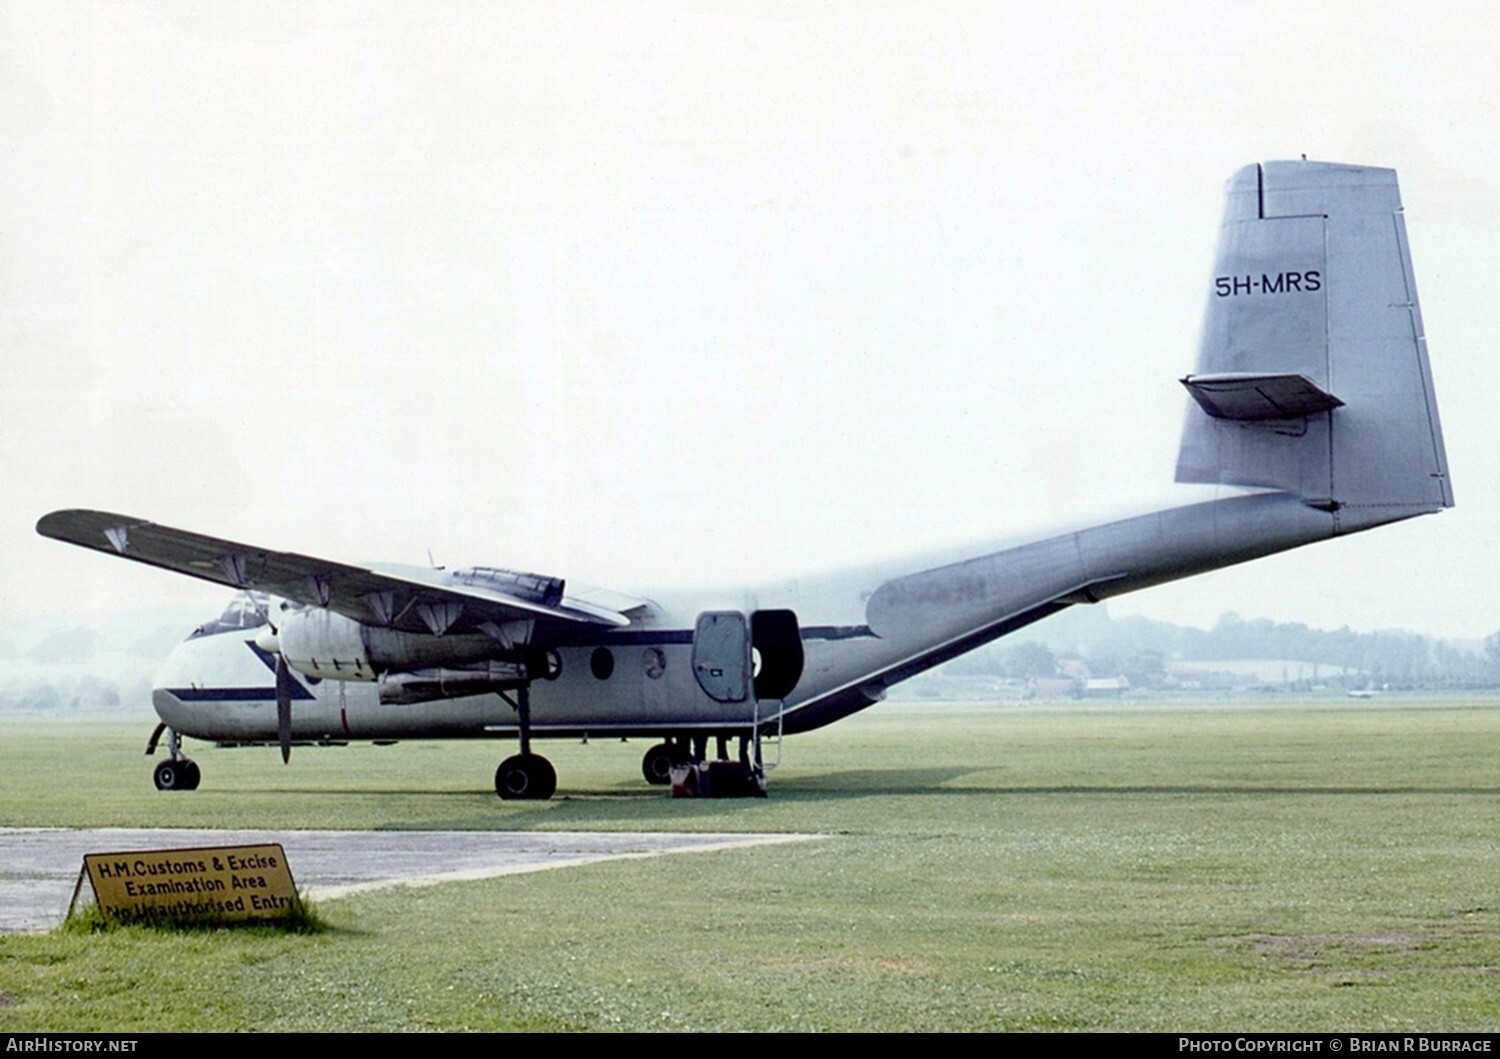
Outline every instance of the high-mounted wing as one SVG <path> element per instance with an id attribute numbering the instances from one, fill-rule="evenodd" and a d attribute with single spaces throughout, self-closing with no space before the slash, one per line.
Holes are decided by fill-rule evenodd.
<path id="1" fill-rule="evenodd" d="M 372 569 L 210 537 L 119 514 L 86 510 L 64 510 L 45 515 L 36 525 L 41 535 L 241 590 L 256 589 L 306 605 L 322 607 L 362 623 L 407 632 L 436 635 L 481 631 L 516 622 L 535 623 L 529 639 L 531 643 L 558 642 L 592 628 L 626 626 L 631 620 L 613 608 L 569 597 L 561 578 L 482 567 L 451 571 L 412 567 Z M 611 593 L 610 603 L 630 600 Z"/>

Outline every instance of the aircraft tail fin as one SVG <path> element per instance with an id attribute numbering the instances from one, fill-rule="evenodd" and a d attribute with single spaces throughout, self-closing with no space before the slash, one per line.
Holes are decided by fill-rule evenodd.
<path id="1" fill-rule="evenodd" d="M 1176 480 L 1276 488 L 1301 496 L 1307 504 L 1335 513 L 1337 527 L 1348 530 L 1452 506 L 1453 500 L 1395 172 L 1391 170 L 1301 161 L 1265 163 L 1242 168 L 1227 184 L 1225 212 L 1196 371 L 1182 380 L 1192 397 L 1179 455 Z"/>

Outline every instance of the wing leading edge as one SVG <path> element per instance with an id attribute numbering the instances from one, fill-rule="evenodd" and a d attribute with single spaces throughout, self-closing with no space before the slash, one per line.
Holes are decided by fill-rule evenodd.
<path id="1" fill-rule="evenodd" d="M 514 622 L 534 623 L 531 643 L 563 640 L 594 628 L 627 626 L 631 620 L 617 610 L 568 597 L 561 578 L 485 568 L 450 571 L 423 568 L 373 569 L 211 537 L 118 514 L 88 510 L 66 510 L 49 513 L 37 522 L 36 531 L 43 536 L 241 590 L 255 589 L 309 606 L 322 607 L 367 625 L 420 634 L 487 632 Z"/>

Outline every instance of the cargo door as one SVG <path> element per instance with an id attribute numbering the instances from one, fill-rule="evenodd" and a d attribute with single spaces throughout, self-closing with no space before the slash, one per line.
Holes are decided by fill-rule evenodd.
<path id="1" fill-rule="evenodd" d="M 749 628 L 744 614 L 736 611 L 716 611 L 700 613 L 695 626 L 692 657 L 693 673 L 701 689 L 717 702 L 740 703 L 750 698 L 752 690 L 752 664 Z"/>

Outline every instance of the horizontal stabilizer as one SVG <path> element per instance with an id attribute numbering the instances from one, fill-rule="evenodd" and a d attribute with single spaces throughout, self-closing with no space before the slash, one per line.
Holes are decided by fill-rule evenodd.
<path id="1" fill-rule="evenodd" d="M 1344 402 L 1318 386 L 1306 376 L 1299 373 L 1271 374 L 1224 373 L 1204 375 L 1190 375 L 1180 380 L 1204 411 L 1214 418 L 1246 421 L 1288 419 L 1317 414 L 1342 406 Z"/>

